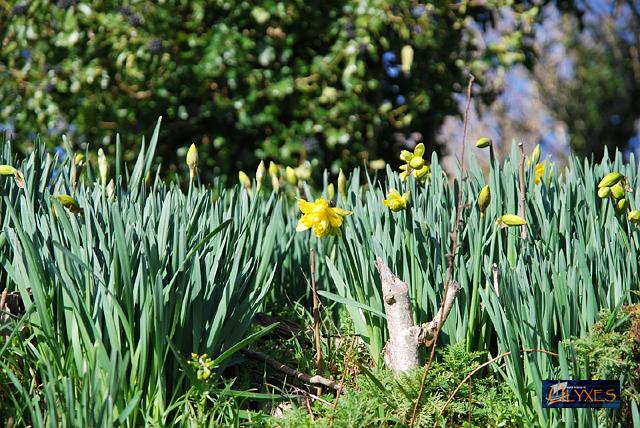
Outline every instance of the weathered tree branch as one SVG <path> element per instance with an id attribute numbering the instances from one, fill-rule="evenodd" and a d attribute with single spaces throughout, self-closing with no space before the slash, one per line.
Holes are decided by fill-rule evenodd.
<path id="1" fill-rule="evenodd" d="M 459 291 L 459 287 L 457 283 L 452 280 L 449 286 L 449 288 L 444 305 L 441 305 L 438 312 L 430 322 L 424 323 L 420 326 L 420 333 L 418 339 L 420 343 L 430 343 L 435 338 L 435 334 L 439 329 L 439 324 L 442 319 L 443 325 L 446 320 Z"/>
<path id="2" fill-rule="evenodd" d="M 294 369 L 284 364 L 261 352 L 252 351 L 246 348 L 242 348 L 240 352 L 248 357 L 264 361 L 272 367 L 282 372 L 308 384 L 321 385 L 331 388 L 337 391 L 341 388 L 340 384 L 318 375 L 312 376 Z"/>
<path id="3" fill-rule="evenodd" d="M 439 328 L 440 324 L 445 322 L 454 302 L 458 292 L 458 285 L 452 280 L 444 303 L 431 321 L 418 326 L 413 324 L 412 309 L 408 293 L 408 285 L 394 275 L 382 259 L 378 257 L 375 263 L 381 278 L 383 298 L 389 333 L 389 339 L 384 349 L 384 359 L 387 366 L 395 372 L 403 372 L 419 366 L 418 352 L 419 345 L 433 340 Z"/>

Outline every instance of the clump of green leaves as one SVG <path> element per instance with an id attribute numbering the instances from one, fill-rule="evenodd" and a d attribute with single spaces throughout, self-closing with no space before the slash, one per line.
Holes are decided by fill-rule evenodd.
<path id="1" fill-rule="evenodd" d="M 441 349 L 439 360 L 433 364 L 422 400 L 422 405 L 416 420 L 416 426 L 432 426 L 437 419 L 437 426 L 463 426 L 471 416 L 472 423 L 478 426 L 502 426 L 509 427 L 522 425 L 524 416 L 511 389 L 490 374 L 481 375 L 462 386 L 454 400 L 448 404 L 442 416 L 439 415 L 450 394 L 467 375 L 481 363 L 484 354 L 477 352 L 469 353 L 465 351 L 464 344 L 460 343 Z M 417 369 L 399 378 L 392 373 L 385 370 L 377 370 L 374 374 L 363 367 L 363 373 L 357 378 L 353 387 L 346 390 L 335 407 L 317 402 L 313 408 L 314 414 L 312 418 L 303 407 L 297 407 L 286 413 L 284 419 L 276 418 L 271 422 L 272 426 L 287 427 L 310 426 L 318 427 L 329 426 L 332 420 L 335 427 L 394 426 L 408 424 L 419 387 L 424 368 Z"/>
<path id="2" fill-rule="evenodd" d="M 596 379 L 619 379 L 621 383 L 621 412 L 612 416 L 624 426 L 631 426 L 633 422 L 632 417 L 634 405 L 636 416 L 640 399 L 640 305 L 634 305 L 611 311 L 602 311 L 599 320 L 593 325 L 589 334 L 581 338 L 565 341 L 565 345 L 573 349 L 576 356 L 576 361 L 585 378 Z"/>

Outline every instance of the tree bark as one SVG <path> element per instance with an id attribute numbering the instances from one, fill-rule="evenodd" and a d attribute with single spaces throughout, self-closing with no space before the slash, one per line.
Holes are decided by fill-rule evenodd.
<path id="1" fill-rule="evenodd" d="M 418 326 L 413 324 L 412 307 L 408 293 L 409 289 L 408 285 L 393 274 L 388 266 L 378 257 L 375 263 L 381 279 L 383 298 L 389 333 L 389 339 L 384 348 L 384 361 L 388 368 L 399 373 L 408 371 L 419 366 L 418 349 L 420 344 L 430 342 L 433 338 L 440 322 L 444 323 L 450 311 L 458 292 L 458 285 L 453 281 L 451 282 L 445 303 L 430 322 Z"/>

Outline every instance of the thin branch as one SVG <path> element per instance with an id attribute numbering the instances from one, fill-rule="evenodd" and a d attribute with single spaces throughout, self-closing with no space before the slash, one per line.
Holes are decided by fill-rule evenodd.
<path id="1" fill-rule="evenodd" d="M 504 353 L 497 356 L 480 365 L 469 373 L 458 385 L 451 394 L 438 415 L 435 419 L 434 423 L 433 428 L 437 428 L 437 423 L 439 419 L 443 414 L 449 404 L 454 398 L 456 394 L 465 383 L 472 378 L 472 376 L 483 368 L 504 357 L 511 355 L 511 351 Z M 559 354 L 548 351 L 541 349 L 522 349 L 519 353 L 543 353 L 557 358 Z"/>
<path id="2" fill-rule="evenodd" d="M 319 302 L 315 281 L 315 262 L 314 257 L 315 253 L 312 247 L 310 255 L 311 259 L 311 282 L 313 302 L 313 309 L 314 329 L 313 327 L 316 351 L 315 356 L 315 362 L 317 375 L 322 375 L 322 355 L 320 331 Z M 318 385 L 316 392 L 318 396 L 322 395 L 322 387 Z"/>
<path id="3" fill-rule="evenodd" d="M 447 295 L 443 305 L 442 304 L 438 312 L 430 322 L 424 323 L 420 326 L 420 333 L 418 339 L 420 343 L 429 343 L 436 337 L 436 333 L 439 329 L 440 324 L 445 322 L 456 298 L 459 290 L 459 286 L 455 281 L 451 281 Z"/>
<path id="4" fill-rule="evenodd" d="M 305 373 L 301 372 L 286 365 L 261 352 L 252 351 L 246 348 L 242 348 L 240 352 L 248 357 L 266 362 L 268 364 L 275 369 L 293 377 L 306 383 L 314 385 L 322 385 L 338 391 L 341 387 L 341 385 L 319 375 L 311 376 Z"/>
<path id="5" fill-rule="evenodd" d="M 467 90 L 467 101 L 464 116 L 463 131 L 461 139 L 462 150 L 461 155 L 462 159 L 460 171 L 460 187 L 458 193 L 458 197 L 456 211 L 456 220 L 452 234 L 452 247 L 450 256 L 448 263 L 447 277 L 445 283 L 441 308 L 445 305 L 450 281 L 453 275 L 454 262 L 458 244 L 458 232 L 461 221 L 462 201 L 463 183 L 465 168 L 465 145 L 468 122 L 468 117 L 471 101 L 472 85 L 475 77 L 470 74 Z M 421 381 L 419 392 L 414 406 L 410 422 L 410 428 L 413 428 L 420 404 L 421 399 L 424 392 L 425 383 L 433 361 L 437 344 L 437 340 L 442 326 L 444 311 L 441 311 L 441 321 L 438 323 L 431 349 L 429 360 Z"/>
<path id="6" fill-rule="evenodd" d="M 339 399 L 342 392 L 346 377 L 348 363 L 347 358 L 350 354 L 352 350 L 355 343 L 356 336 L 354 336 L 348 349 L 344 356 L 343 365 L 343 371 L 341 379 L 339 388 L 336 395 L 333 406 L 333 413 L 330 419 L 330 427 L 333 427 L 334 425 L 335 412 L 337 408 Z"/>
<path id="7" fill-rule="evenodd" d="M 518 145 L 520 153 L 519 172 L 520 194 L 520 206 L 519 213 L 522 218 L 526 220 L 525 205 L 525 192 L 524 169 L 525 155 L 522 141 Z M 527 240 L 527 229 L 526 224 L 521 227 L 521 235 L 523 240 Z"/>

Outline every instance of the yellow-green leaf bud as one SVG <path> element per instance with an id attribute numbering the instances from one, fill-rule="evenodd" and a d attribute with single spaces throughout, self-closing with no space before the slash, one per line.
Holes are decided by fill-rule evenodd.
<path id="1" fill-rule="evenodd" d="M 106 187 L 108 179 L 109 167 L 107 159 L 102 148 L 98 149 L 98 166 L 102 187 Z"/>
<path id="2" fill-rule="evenodd" d="M 346 194 L 347 180 L 345 175 L 342 170 L 343 169 L 340 169 L 337 182 L 338 192 L 340 194 L 344 196 L 346 196 Z"/>
<path id="3" fill-rule="evenodd" d="M 333 184 L 334 183 L 329 183 L 327 187 L 327 191 L 328 199 L 331 200 L 334 198 L 335 194 L 335 188 Z"/>
<path id="4" fill-rule="evenodd" d="M 491 200 L 491 196 L 490 187 L 487 185 L 482 188 L 482 189 L 479 194 L 478 199 L 478 204 L 480 211 L 480 215 L 483 216 L 487 207 L 489 206 Z"/>
<path id="5" fill-rule="evenodd" d="M 287 166 L 285 170 L 285 175 L 288 182 L 292 185 L 296 185 L 297 183 L 297 178 L 295 172 L 295 171 L 292 167 L 288 166 Z"/>
<path id="6" fill-rule="evenodd" d="M 193 179 L 195 175 L 197 170 L 198 158 L 198 151 L 195 144 L 192 144 L 189 149 L 187 153 L 186 162 L 189 168 L 190 172 L 190 178 Z"/>
<path id="7" fill-rule="evenodd" d="M 247 174 L 244 172 L 240 170 L 238 173 L 238 178 L 240 183 L 247 189 L 251 189 L 251 181 Z"/>
<path id="8" fill-rule="evenodd" d="M 500 227 L 515 226 L 521 226 L 527 224 L 526 220 L 521 217 L 517 215 L 510 214 L 506 214 L 498 218 L 497 222 Z"/>
<path id="9" fill-rule="evenodd" d="M 598 190 L 598 197 L 600 197 L 602 199 L 609 197 L 611 194 L 611 188 L 609 187 L 603 187 Z"/>
<path id="10" fill-rule="evenodd" d="M 257 190 L 261 190 L 263 180 L 265 173 L 266 167 L 265 169 L 264 161 L 261 161 L 256 171 L 256 176 L 255 174 L 256 180 L 256 186 Z"/>
<path id="11" fill-rule="evenodd" d="M 610 188 L 611 189 L 611 193 L 616 200 L 624 198 L 625 193 L 625 189 L 624 188 L 620 182 L 619 182 Z"/>
<path id="12" fill-rule="evenodd" d="M 0 165 L 0 175 L 3 176 L 10 176 L 14 175 L 17 170 L 17 169 L 12 166 L 8 165 Z"/>
<path id="13" fill-rule="evenodd" d="M 272 176 L 277 176 L 278 174 L 278 166 L 272 160 L 269 165 L 269 174 Z"/>
<path id="14" fill-rule="evenodd" d="M 475 146 L 478 148 L 485 148 L 491 145 L 491 140 L 487 137 L 481 137 L 476 141 Z"/>
<path id="15" fill-rule="evenodd" d="M 608 174 L 599 182 L 598 188 L 608 187 L 612 187 L 613 186 L 623 179 L 623 175 L 621 173 L 617 172 L 612 172 Z"/>
<path id="16" fill-rule="evenodd" d="M 617 203 L 615 209 L 616 207 L 616 212 L 619 214 L 626 212 L 629 206 L 629 204 L 627 200 L 625 199 L 620 199 Z"/>

